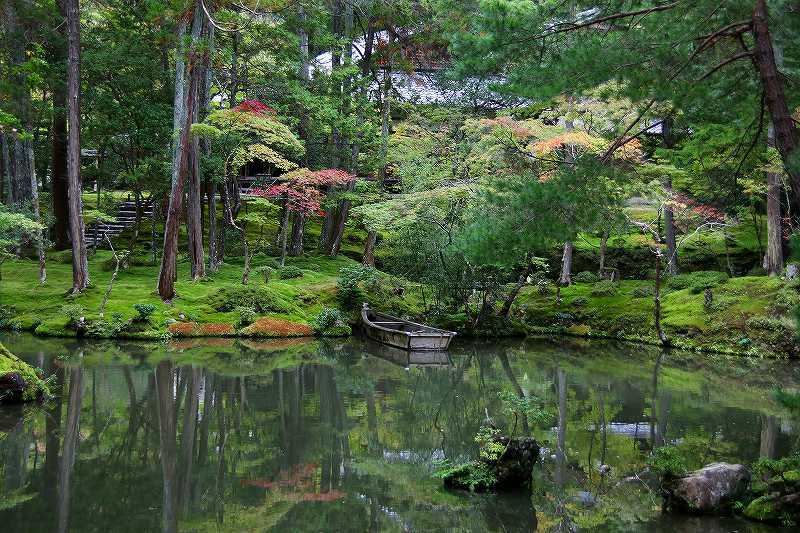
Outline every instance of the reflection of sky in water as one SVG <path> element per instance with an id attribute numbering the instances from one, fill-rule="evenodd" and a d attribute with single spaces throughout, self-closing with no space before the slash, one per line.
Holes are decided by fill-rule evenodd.
<path id="1" fill-rule="evenodd" d="M 0 337 L 11 350 L 56 376 L 60 397 L 46 405 L 2 410 L 0 520 L 18 531 L 50 531 L 70 526 L 73 531 L 227 530 L 324 531 L 521 531 L 558 529 L 664 531 L 760 531 L 766 528 L 733 519 L 662 516 L 658 496 L 645 489 L 644 461 L 652 448 L 674 443 L 699 464 L 718 460 L 751 462 L 760 456 L 778 456 L 789 451 L 796 438 L 796 422 L 772 402 L 770 392 L 777 383 L 795 387 L 800 379 L 796 365 L 675 353 L 659 356 L 655 348 L 566 340 L 557 343 L 513 341 L 459 342 L 451 352 L 451 362 L 411 357 L 358 341 L 340 341 L 192 339 L 166 345 L 41 339 L 25 335 Z M 436 463 L 474 458 L 476 432 L 487 417 L 501 428 L 513 425 L 497 395 L 503 391 L 536 399 L 546 414 L 540 422 L 518 421 L 517 432 L 528 431 L 541 441 L 543 458 L 535 470 L 533 496 L 447 493 L 432 475 Z M 74 463 L 60 460 L 74 448 Z"/>

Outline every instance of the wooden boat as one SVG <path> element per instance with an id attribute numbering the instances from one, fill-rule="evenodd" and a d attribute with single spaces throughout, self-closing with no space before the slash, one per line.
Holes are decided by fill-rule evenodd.
<path id="1" fill-rule="evenodd" d="M 362 309 L 362 319 L 365 331 L 368 337 L 378 342 L 406 350 L 415 351 L 442 351 L 447 350 L 452 339 L 456 333 L 416 323 L 371 310 L 366 302 Z"/>

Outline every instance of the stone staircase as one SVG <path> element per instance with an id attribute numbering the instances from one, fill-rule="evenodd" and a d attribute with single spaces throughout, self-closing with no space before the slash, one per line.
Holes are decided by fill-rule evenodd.
<path id="1" fill-rule="evenodd" d="M 135 201 L 129 199 L 119 204 L 115 222 L 110 222 L 94 221 L 87 226 L 85 232 L 85 236 L 89 249 L 97 246 L 101 246 L 106 243 L 105 235 L 110 238 L 114 238 L 120 235 L 125 230 L 134 226 L 136 218 L 136 206 Z M 142 218 L 152 218 L 154 212 L 153 203 L 149 201 L 142 204 Z"/>

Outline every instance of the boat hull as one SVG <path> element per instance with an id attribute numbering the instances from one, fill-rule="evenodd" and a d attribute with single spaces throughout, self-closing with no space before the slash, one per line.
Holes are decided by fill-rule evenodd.
<path id="1" fill-rule="evenodd" d="M 455 333 L 408 321 L 380 313 L 372 313 L 366 306 L 362 312 L 362 320 L 366 336 L 373 340 L 391 346 L 405 350 L 416 351 L 443 351 L 447 350 Z"/>

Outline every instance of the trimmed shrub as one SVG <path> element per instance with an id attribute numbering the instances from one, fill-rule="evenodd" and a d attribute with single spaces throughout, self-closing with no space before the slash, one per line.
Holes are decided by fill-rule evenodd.
<path id="1" fill-rule="evenodd" d="M 364 298 L 364 294 L 359 285 L 362 282 L 366 284 L 374 282 L 377 278 L 377 273 L 374 268 L 360 265 L 349 267 L 344 267 L 340 269 L 340 276 L 337 283 L 338 297 L 345 305 L 349 306 Z"/>
<path id="2" fill-rule="evenodd" d="M 599 277 L 594 273 L 587 271 L 582 271 L 572 277 L 572 281 L 579 283 L 595 283 L 599 281 Z"/>
<path id="3" fill-rule="evenodd" d="M 654 288 L 648 284 L 644 286 L 640 286 L 635 288 L 632 292 L 632 296 L 635 298 L 646 298 L 654 296 Z"/>
<path id="4" fill-rule="evenodd" d="M 133 307 L 138 313 L 137 320 L 142 321 L 147 321 L 152 313 L 156 311 L 156 306 L 153 304 L 142 304 L 138 303 L 133 305 Z"/>
<path id="5" fill-rule="evenodd" d="M 66 304 L 61 307 L 61 313 L 67 317 L 67 326 L 70 327 L 77 325 L 82 317 L 84 317 L 85 313 L 83 306 L 79 304 Z"/>
<path id="6" fill-rule="evenodd" d="M 541 296 L 546 296 L 552 293 L 552 284 L 549 280 L 545 279 L 540 279 L 536 284 L 538 294 Z"/>
<path id="7" fill-rule="evenodd" d="M 596 285 L 592 288 L 591 295 L 597 297 L 605 296 L 609 296 L 615 294 L 618 288 L 616 283 L 609 280 L 604 280 L 594 284 Z"/>
<path id="8" fill-rule="evenodd" d="M 303 276 L 303 273 L 301 269 L 295 266 L 284 266 L 278 273 L 279 279 L 283 280 L 299 278 Z"/>
<path id="9" fill-rule="evenodd" d="M 588 299 L 584 297 L 578 297 L 574 298 L 571 303 L 571 305 L 578 307 L 582 307 L 588 304 Z"/>
<path id="10" fill-rule="evenodd" d="M 313 324 L 315 332 L 321 335 L 328 336 L 345 336 L 353 333 L 343 313 L 339 309 L 328 307 L 324 307 L 314 320 Z"/>
<path id="11" fill-rule="evenodd" d="M 671 290 L 680 290 L 689 289 L 694 294 L 698 294 L 703 292 L 707 289 L 712 289 L 727 281 L 729 277 L 726 273 L 717 271 L 699 271 L 697 272 L 686 273 L 670 277 L 666 282 L 666 287 Z"/>
<path id="12" fill-rule="evenodd" d="M 233 288 L 225 287 L 220 289 L 210 297 L 209 303 L 216 311 L 227 312 L 232 311 L 239 307 L 244 307 L 251 308 L 257 312 L 262 314 L 271 313 L 284 313 L 292 310 L 292 305 L 277 295 L 271 290 L 265 287 L 258 287 L 242 286 Z"/>
<path id="13" fill-rule="evenodd" d="M 237 327 L 241 328 L 249 325 L 253 323 L 257 318 L 257 314 L 255 310 L 251 307 L 237 307 L 236 311 L 238 315 Z"/>

